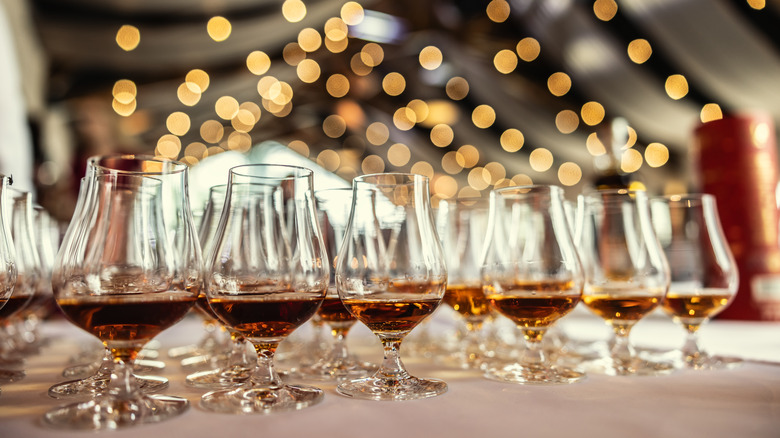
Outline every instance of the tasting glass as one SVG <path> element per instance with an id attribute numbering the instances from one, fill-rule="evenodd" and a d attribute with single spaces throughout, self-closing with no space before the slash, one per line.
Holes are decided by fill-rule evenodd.
<path id="1" fill-rule="evenodd" d="M 669 286 L 669 267 L 652 226 L 648 199 L 645 192 L 622 189 L 596 191 L 585 195 L 583 206 L 577 226 L 578 250 L 585 269 L 586 282 L 582 300 L 591 311 L 606 321 L 614 332 L 609 348 L 609 357 L 596 360 L 587 365 L 589 370 L 610 375 L 654 375 L 672 370 L 671 364 L 643 359 L 637 355 L 629 339 L 630 331 L 635 324 L 661 304 Z"/>
<path id="2" fill-rule="evenodd" d="M 542 344 L 543 336 L 553 324 L 572 310 L 581 299 L 584 281 L 582 269 L 565 216 L 562 189 L 556 186 L 537 185 L 501 188 L 492 191 L 490 197 L 490 212 L 487 241 L 481 269 L 484 292 L 492 307 L 515 323 L 523 333 L 525 348 L 518 363 L 488 369 L 485 376 L 491 379 L 522 384 L 559 384 L 576 382 L 584 377 L 584 373 L 561 367 L 553 366 L 545 354 Z"/>
<path id="3" fill-rule="evenodd" d="M 230 344 L 227 350 L 222 354 L 216 352 L 203 360 L 206 364 L 211 365 L 211 369 L 195 372 L 187 376 L 185 380 L 188 385 L 197 387 L 213 389 L 233 387 L 239 385 L 248 379 L 254 367 L 254 363 L 248 353 L 248 343 L 239 331 L 226 327 L 230 334 Z M 209 197 L 199 228 L 199 235 L 201 247 L 204 255 L 209 255 L 217 236 L 217 231 L 226 196 L 227 184 L 222 184 L 210 188 Z M 204 289 L 199 297 L 196 307 L 207 322 L 212 321 L 216 325 L 221 326 L 219 319 L 208 303 Z M 185 366 L 189 363 L 194 363 L 193 357 L 182 361 Z"/>
<path id="4" fill-rule="evenodd" d="M 10 213 L 8 186 L 10 182 L 10 178 L 0 174 L 0 322 L 4 320 L 15 312 L 13 299 L 17 278 L 16 255 L 11 235 L 9 223 Z M 5 308 L 11 302 L 11 308 L 7 309 Z"/>
<path id="5" fill-rule="evenodd" d="M 226 198 L 216 235 L 208 256 L 206 280 L 208 301 L 214 312 L 226 326 L 236 331 L 253 344 L 257 353 L 257 363 L 251 375 L 240 387 L 209 392 L 201 397 L 201 407 L 211 411 L 242 414 L 257 413 L 261 414 L 305 408 L 321 401 L 324 393 L 319 388 L 284 383 L 274 368 L 274 355 L 280 342 L 315 314 L 325 296 L 330 272 L 326 252 L 317 220 L 312 187 L 313 171 L 302 167 L 267 164 L 236 166 L 230 170 Z"/>
<path id="6" fill-rule="evenodd" d="M 297 372 L 307 379 L 320 380 L 335 380 L 340 381 L 365 377 L 377 371 L 376 365 L 359 361 L 349 353 L 345 338 L 357 320 L 346 308 L 339 297 L 335 284 L 335 276 L 331 276 L 326 297 L 317 313 L 330 329 L 333 340 L 332 347 L 315 363 L 301 367 Z M 352 188 L 336 188 L 316 191 L 315 196 L 319 222 L 329 259 L 333 265 L 343 243 L 350 209 L 352 204 Z"/>
<path id="7" fill-rule="evenodd" d="M 336 285 L 340 298 L 348 310 L 380 339 L 384 348 L 384 361 L 373 376 L 340 383 L 336 388 L 340 394 L 355 398 L 377 400 L 407 400 L 437 396 L 447 391 L 447 384 L 441 380 L 417 378 L 408 373 L 400 359 L 400 346 L 405 336 L 438 307 L 445 292 L 447 276 L 441 245 L 436 232 L 430 201 L 428 178 L 420 175 L 389 173 L 359 176 L 353 180 L 352 205 L 343 244 L 337 258 L 336 269 Z"/>
<path id="8" fill-rule="evenodd" d="M 61 246 L 52 276 L 53 289 L 58 306 L 72 323 L 97 337 L 111 353 L 113 363 L 110 379 L 105 389 L 97 391 L 89 401 L 62 406 L 46 413 L 43 420 L 52 427 L 91 430 L 115 429 L 164 420 L 182 413 L 188 408 L 187 400 L 179 397 L 144 394 L 131 370 L 141 348 L 155 336 L 181 319 L 195 302 L 202 284 L 202 261 L 187 198 L 187 166 L 177 162 L 153 157 L 135 156 L 101 157 L 94 162 L 84 214 L 74 216 L 78 228 L 72 232 L 70 246 Z"/>
<path id="9" fill-rule="evenodd" d="M 655 230 L 670 266 L 671 284 L 662 306 L 664 311 L 685 328 L 687 336 L 682 349 L 679 363 L 683 366 L 695 369 L 714 369 L 728 367 L 739 363 L 738 359 L 711 356 L 699 347 L 697 334 L 701 325 L 725 309 L 734 299 L 738 286 L 738 270 L 720 224 L 715 198 L 708 194 L 690 194 L 651 199 L 652 218 Z"/>
<path id="10" fill-rule="evenodd" d="M 459 343 L 455 358 L 459 367 L 470 369 L 483 369 L 486 365 L 486 360 L 489 356 L 482 333 L 482 328 L 492 310 L 482 288 L 480 271 L 482 263 L 482 254 L 488 222 L 489 198 L 484 198 L 441 199 L 437 212 L 437 228 L 441 241 L 448 274 L 447 287 L 442 301 L 454 309 L 461 318 L 465 326 L 465 332 Z"/>

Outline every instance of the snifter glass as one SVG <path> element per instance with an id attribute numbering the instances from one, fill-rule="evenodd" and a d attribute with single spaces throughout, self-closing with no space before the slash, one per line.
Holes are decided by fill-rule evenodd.
<path id="1" fill-rule="evenodd" d="M 60 249 L 52 275 L 56 303 L 71 322 L 100 339 L 112 355 L 113 370 L 106 388 L 98 391 L 90 401 L 63 406 L 45 413 L 44 421 L 53 427 L 94 430 L 119 428 L 163 420 L 182 413 L 189 406 L 186 399 L 162 395 L 147 396 L 141 391 L 131 370 L 138 353 L 149 340 L 182 318 L 195 302 L 202 282 L 202 261 L 186 197 L 187 167 L 180 163 L 153 157 L 125 156 L 97 160 L 88 185 L 90 199 L 83 214 L 75 218 L 77 227 L 69 236 L 69 244 Z"/>
<path id="2" fill-rule="evenodd" d="M 538 185 L 501 188 L 492 191 L 490 197 L 490 216 L 487 231 L 487 240 L 481 272 L 485 295 L 494 309 L 514 322 L 523 333 L 526 347 L 522 352 L 519 363 L 487 369 L 486 376 L 495 380 L 525 384 L 548 384 L 576 382 L 584 377 L 583 373 L 569 369 L 553 366 L 545 355 L 542 343 L 543 336 L 555 322 L 570 312 L 580 302 L 584 281 L 582 267 L 577 255 L 564 210 L 562 189 L 555 186 Z"/>
<path id="3" fill-rule="evenodd" d="M 429 194 L 428 178 L 420 175 L 387 173 L 360 176 L 353 180 L 353 200 L 344 240 L 336 265 L 336 285 L 340 298 L 348 310 L 378 336 L 384 346 L 384 359 L 379 369 L 373 376 L 341 383 L 336 389 L 340 394 L 356 398 L 378 400 L 407 400 L 437 396 L 447 391 L 447 384 L 441 380 L 417 378 L 410 375 L 401 362 L 399 350 L 404 337 L 424 319 L 433 313 L 440 303 L 446 288 L 447 275 L 440 243 L 435 229 Z"/>
<path id="4" fill-rule="evenodd" d="M 651 375 L 667 372 L 673 368 L 670 364 L 643 359 L 637 355 L 628 337 L 633 326 L 662 303 L 669 286 L 669 267 L 652 226 L 648 199 L 645 192 L 622 189 L 596 191 L 585 195 L 577 226 L 578 250 L 585 269 L 586 282 L 582 300 L 591 311 L 602 318 L 612 327 L 614 334 L 610 344 L 610 357 L 597 360 L 589 364 L 589 369 L 611 375 Z"/>
<path id="5" fill-rule="evenodd" d="M 655 198 L 651 199 L 651 206 L 653 222 L 659 240 L 669 262 L 672 283 L 662 306 L 663 310 L 684 327 L 688 336 L 680 352 L 680 362 L 683 366 L 695 369 L 714 369 L 728 367 L 739 363 L 739 359 L 711 356 L 699 347 L 697 334 L 701 325 L 725 309 L 734 299 L 738 286 L 738 270 L 719 221 L 715 198 L 708 194 L 689 194 Z"/>
<path id="6" fill-rule="evenodd" d="M 9 301 L 13 300 L 14 290 L 17 278 L 17 269 L 15 259 L 15 252 L 10 231 L 10 224 L 7 223 L 10 218 L 10 212 L 8 186 L 10 178 L 0 174 L 0 322 L 4 320 L 16 310 L 12 306 L 9 313 L 5 308 Z"/>
<path id="7" fill-rule="evenodd" d="M 214 241 L 207 259 L 206 276 L 207 295 L 210 306 L 223 323 L 253 344 L 257 353 L 257 363 L 250 377 L 239 387 L 209 392 L 201 397 L 201 407 L 211 411 L 241 414 L 257 413 L 264 414 L 285 410 L 298 410 L 322 401 L 323 391 L 319 388 L 283 382 L 274 367 L 274 356 L 280 342 L 315 314 L 325 296 L 330 271 L 326 252 L 317 220 L 312 187 L 313 171 L 301 167 L 266 164 L 235 166 L 230 170 L 226 199 Z"/>

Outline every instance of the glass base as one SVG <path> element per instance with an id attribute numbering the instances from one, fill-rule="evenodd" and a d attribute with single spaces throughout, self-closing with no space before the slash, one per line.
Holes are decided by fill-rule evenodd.
<path id="1" fill-rule="evenodd" d="M 591 361 L 585 361 L 580 365 L 586 372 L 614 376 L 653 376 L 666 375 L 675 371 L 675 367 L 673 363 L 669 362 L 646 359 L 639 357 L 634 357 L 629 360 L 621 361 L 616 361 L 611 358 L 603 358 Z"/>
<path id="2" fill-rule="evenodd" d="M 699 370 L 708 370 L 731 369 L 736 368 L 742 365 L 743 360 L 735 357 L 727 357 L 704 354 L 693 356 L 682 357 L 679 364 L 680 368 Z"/>
<path id="3" fill-rule="evenodd" d="M 486 378 L 497 381 L 504 382 L 522 384 L 568 384 L 578 382 L 586 378 L 584 373 L 567 368 L 559 367 L 533 366 L 524 366 L 518 363 L 501 367 L 488 369 L 485 374 Z"/>
<path id="4" fill-rule="evenodd" d="M 0 383 L 10 383 L 18 381 L 22 379 L 26 376 L 26 372 L 19 370 L 12 370 L 0 369 Z"/>
<path id="5" fill-rule="evenodd" d="M 290 374 L 296 377 L 308 380 L 321 381 L 342 381 L 363 378 L 374 374 L 379 369 L 377 365 L 367 362 L 362 362 L 351 359 L 335 361 L 331 361 L 323 359 L 311 365 L 302 367 L 292 370 Z"/>
<path id="6" fill-rule="evenodd" d="M 187 384 L 194 387 L 210 389 L 215 389 L 232 388 L 240 385 L 247 381 L 251 375 L 253 369 L 242 367 L 232 367 L 232 368 L 204 371 L 193 373 L 187 376 L 185 380 Z"/>
<path id="7" fill-rule="evenodd" d="M 87 396 L 92 397 L 105 391 L 108 385 L 110 376 L 100 376 L 94 375 L 84 379 L 68 381 L 51 386 L 48 391 L 48 395 L 53 398 L 58 399 L 68 398 L 82 396 Z M 139 376 L 135 375 L 138 387 L 142 393 L 153 393 L 160 392 L 168 388 L 170 382 L 167 378 L 155 376 Z"/>
<path id="8" fill-rule="evenodd" d="M 337 386 L 337 392 L 342 395 L 349 397 L 360 399 L 393 401 L 398 400 L 410 400 L 426 398 L 437 396 L 445 393 L 448 388 L 446 383 L 437 379 L 427 379 L 412 377 L 400 380 L 387 380 L 374 377 L 366 378 L 344 382 Z"/>
<path id="9" fill-rule="evenodd" d="M 56 408 L 44 414 L 44 424 L 60 429 L 95 430 L 105 430 L 118 429 L 146 423 L 158 422 L 178 415 L 186 411 L 190 403 L 184 398 L 160 395 L 154 395 L 124 400 L 111 396 L 107 396 L 86 402 L 72 404 Z"/>
<path id="10" fill-rule="evenodd" d="M 277 389 L 257 388 L 247 384 L 235 389 L 213 391 L 203 395 L 199 405 L 206 410 L 214 412 L 236 414 L 268 414 L 281 411 L 298 410 L 314 405 L 323 400 L 324 394 L 322 390 L 315 387 L 300 385 L 285 385 Z"/>
<path id="11" fill-rule="evenodd" d="M 62 377 L 74 379 L 86 378 L 98 372 L 103 364 L 102 360 L 98 360 L 94 362 L 78 364 L 66 367 L 62 373 Z M 165 363 L 161 361 L 145 359 L 137 359 L 133 365 L 133 369 L 134 373 L 140 374 L 155 373 L 165 369 Z"/>

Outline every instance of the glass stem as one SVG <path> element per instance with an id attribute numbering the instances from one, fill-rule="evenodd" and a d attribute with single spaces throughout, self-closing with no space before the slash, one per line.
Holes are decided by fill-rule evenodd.
<path id="1" fill-rule="evenodd" d="M 618 374 L 631 373 L 631 363 L 635 355 L 635 351 L 629 341 L 629 334 L 633 324 L 615 323 L 613 325 L 614 336 L 610 347 L 610 355 L 614 362 L 615 369 Z"/>
<path id="2" fill-rule="evenodd" d="M 111 371 L 111 375 L 107 389 L 107 393 L 119 399 L 127 400 L 139 397 L 140 393 L 135 376 L 133 374 L 132 359 L 115 355 L 113 357 L 113 365 Z"/>
<path id="3" fill-rule="evenodd" d="M 251 362 L 247 353 L 247 347 L 245 339 L 239 334 L 231 332 L 231 339 L 232 345 L 228 360 L 228 368 L 249 368 Z"/>
<path id="4" fill-rule="evenodd" d="M 700 348 L 698 342 L 698 330 L 701 324 L 684 324 L 686 331 L 686 339 L 682 349 L 683 360 L 689 365 L 696 366 L 696 363 L 702 358 L 704 354 Z"/>
<path id="5" fill-rule="evenodd" d="M 378 371 L 376 372 L 375 377 L 395 382 L 408 379 L 410 376 L 400 359 L 400 349 L 402 338 L 395 337 L 384 337 L 380 336 L 384 351 L 384 359 Z"/>
<path id="6" fill-rule="evenodd" d="M 349 327 L 344 328 L 335 324 L 331 326 L 331 333 L 334 340 L 334 344 L 329 356 L 330 362 L 343 363 L 349 361 L 349 353 L 346 342 L 346 336 L 349 331 Z"/>
<path id="7" fill-rule="evenodd" d="M 274 366 L 274 355 L 279 343 L 280 342 L 263 342 L 254 345 L 257 355 L 257 365 L 250 379 L 253 385 L 260 388 L 274 390 L 281 389 L 284 385 Z"/>
<path id="8" fill-rule="evenodd" d="M 521 360 L 522 365 L 529 368 L 543 368 L 545 363 L 545 358 L 544 351 L 542 347 L 542 340 L 546 329 L 534 328 L 522 328 L 524 339 L 526 347 L 523 352 Z"/>
<path id="9" fill-rule="evenodd" d="M 481 320 L 466 320 L 466 332 L 461 342 L 462 342 L 464 355 L 466 362 L 469 366 L 477 368 L 481 365 L 482 361 L 486 354 L 486 349 L 482 339 L 481 332 L 483 321 Z"/>

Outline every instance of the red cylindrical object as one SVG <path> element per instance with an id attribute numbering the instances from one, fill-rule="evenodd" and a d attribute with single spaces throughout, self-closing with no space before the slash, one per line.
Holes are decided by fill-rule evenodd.
<path id="1" fill-rule="evenodd" d="M 734 302 L 718 317 L 732 319 L 769 319 L 780 320 L 780 246 L 778 240 L 779 218 L 776 197 L 778 170 L 775 134 L 772 119 L 767 116 L 751 114 L 727 117 L 702 124 L 695 132 L 697 146 L 693 157 L 694 168 L 698 175 L 701 192 L 713 194 L 717 199 L 720 219 L 727 239 L 738 265 L 740 277 L 738 292 Z"/>

